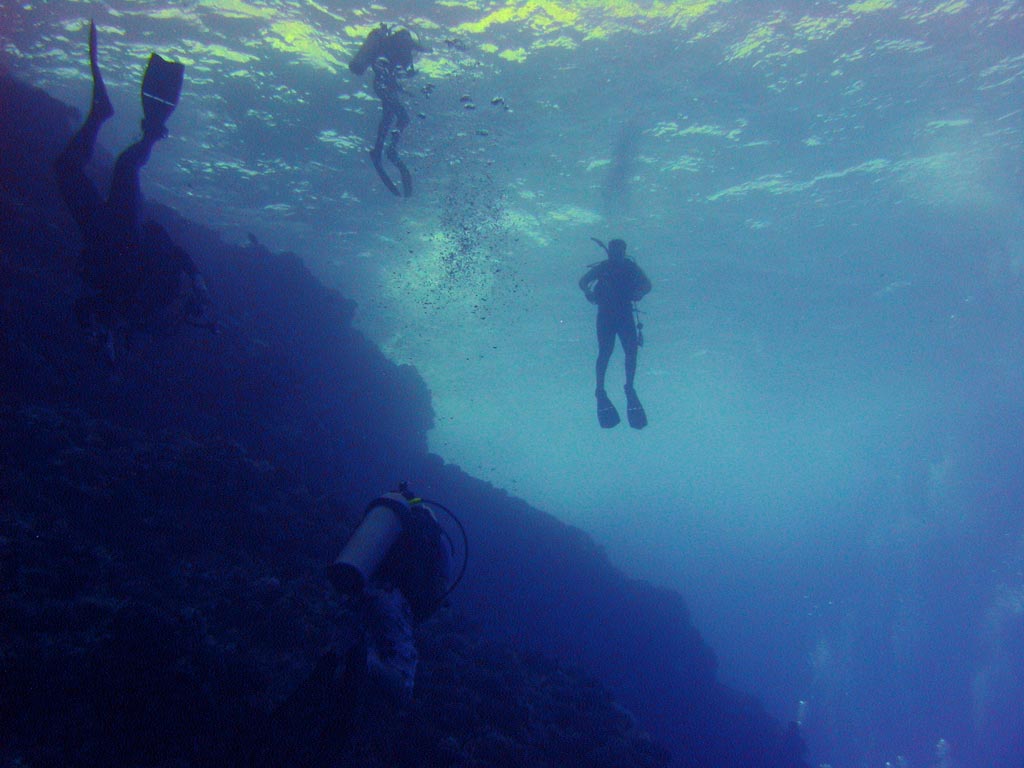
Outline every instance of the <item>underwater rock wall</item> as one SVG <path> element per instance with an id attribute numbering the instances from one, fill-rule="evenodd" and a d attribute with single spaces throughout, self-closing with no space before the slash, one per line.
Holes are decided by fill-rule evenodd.
<path id="1" fill-rule="evenodd" d="M 672 764 L 692 766 L 791 766 L 801 762 L 783 749 L 783 729 L 756 702 L 715 682 L 715 658 L 692 625 L 681 596 L 622 576 L 589 537 L 428 453 L 426 435 L 432 421 L 429 391 L 413 369 L 391 363 L 351 325 L 355 304 L 318 283 L 295 255 L 224 243 L 215 232 L 153 204 L 148 211 L 194 256 L 209 285 L 221 333 L 191 327 L 166 338 L 138 337 L 112 368 L 88 345 L 71 317 L 77 238 L 49 177 L 49 166 L 79 119 L 73 110 L 8 77 L 0 77 L 0 606 L 4 619 L 0 658 L 0 759 L 14 765 L 257 764 L 268 757 L 266 718 L 312 673 L 353 619 L 333 596 L 322 574 L 368 501 L 403 480 L 458 512 L 470 535 L 470 570 L 447 610 L 420 629 L 424 664 L 412 707 L 365 724 L 355 739 L 359 765 L 665 765 L 667 756 L 640 733 L 645 728 L 672 754 Z M 637 717 L 615 707 L 612 695 Z"/>
<path id="2" fill-rule="evenodd" d="M 332 678 L 332 656 L 342 653 L 355 637 L 355 614 L 337 599 L 323 577 L 323 568 L 359 516 L 342 513 L 332 497 L 315 498 L 293 476 L 248 455 L 236 442 L 196 441 L 176 430 L 149 435 L 69 408 L 0 405 L 0 611 L 3 617 L 0 657 L 0 766 L 130 766 L 147 765 L 286 766 L 404 766 L 495 765 L 664 767 L 668 757 L 593 678 L 483 636 L 451 609 L 443 610 L 419 632 L 420 667 L 414 700 L 403 707 L 371 698 L 340 733 L 331 728 L 344 703 Z"/>

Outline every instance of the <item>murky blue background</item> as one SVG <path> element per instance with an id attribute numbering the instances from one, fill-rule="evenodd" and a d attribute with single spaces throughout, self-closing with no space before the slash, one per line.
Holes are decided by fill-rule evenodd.
<path id="1" fill-rule="evenodd" d="M 357 324 L 395 360 L 415 364 L 432 389 L 437 417 L 431 448 L 450 461 L 591 532 L 625 571 L 681 590 L 720 659 L 722 678 L 758 696 L 780 719 L 796 718 L 800 699 L 812 759 L 842 766 L 935 762 L 935 743 L 946 738 L 961 765 L 1020 766 L 1024 725 L 1024 386 L 1021 369 L 1024 310 L 1024 6 L 1019 2 L 484 2 L 352 4 L 231 0 L 87 2 L 6 3 L 0 13 L 0 60 L 10 72 L 85 110 L 88 104 L 87 21 L 98 22 L 101 63 L 117 113 L 100 138 L 113 154 L 137 135 L 141 70 L 151 50 L 188 64 L 183 99 L 143 177 L 147 195 L 243 243 L 250 232 L 271 248 L 297 251 L 325 282 L 359 301 Z M 646 340 L 636 384 L 652 422 L 644 432 L 597 429 L 593 400 L 594 314 L 574 284 L 587 265 L 602 257 L 591 238 L 623 237 L 655 286 L 642 305 Z M 345 67 L 367 31 L 380 20 L 405 23 L 431 48 L 407 88 L 413 119 L 402 144 L 417 187 L 413 199 L 395 199 L 378 183 L 366 155 L 380 109 L 367 81 Z M 609 389 L 623 410 L 621 351 L 610 368 Z"/>

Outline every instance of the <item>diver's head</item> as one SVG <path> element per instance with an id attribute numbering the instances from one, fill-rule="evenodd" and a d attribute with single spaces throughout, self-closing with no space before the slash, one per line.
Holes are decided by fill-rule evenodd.
<path id="1" fill-rule="evenodd" d="M 620 259 L 625 257 L 626 253 L 626 242 L 621 239 L 612 239 L 608 244 L 607 249 L 608 257 L 612 259 Z"/>

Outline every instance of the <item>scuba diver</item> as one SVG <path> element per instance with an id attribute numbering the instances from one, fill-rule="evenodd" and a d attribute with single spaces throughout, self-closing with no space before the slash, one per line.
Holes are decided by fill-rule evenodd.
<path id="1" fill-rule="evenodd" d="M 154 144 L 168 135 L 165 123 L 175 109 L 183 82 L 184 65 L 151 55 L 142 84 L 142 137 L 117 156 L 107 200 L 103 199 L 85 172 L 103 123 L 115 114 L 97 62 L 97 36 L 95 24 L 90 21 L 89 54 L 93 84 L 92 99 L 88 117 L 55 161 L 54 168 L 58 189 L 81 233 L 83 244 L 77 271 L 85 286 L 82 295 L 75 301 L 74 312 L 79 324 L 104 344 L 108 358 L 114 362 L 113 329 L 149 329 L 172 322 L 172 305 L 182 299 L 181 276 L 186 276 L 192 285 L 190 295 L 182 301 L 177 313 L 183 317 L 199 317 L 208 303 L 207 288 L 191 257 L 175 244 L 163 227 L 151 219 L 140 225 L 142 199 L 139 172 L 149 159 Z"/>
<path id="2" fill-rule="evenodd" d="M 606 245 L 595 238 L 591 238 L 607 253 L 607 259 L 591 265 L 578 283 L 588 301 L 598 306 L 597 323 L 598 353 L 596 364 L 596 391 L 598 420 L 602 429 L 616 426 L 620 420 L 618 412 L 605 391 L 605 376 L 617 335 L 625 352 L 625 392 L 627 400 L 627 415 L 630 426 L 642 430 L 647 424 L 647 417 L 634 388 L 638 349 L 642 344 L 642 325 L 634 318 L 638 312 L 636 305 L 652 288 L 650 281 L 637 264 L 626 256 L 626 242 L 620 239 L 613 239 Z"/>
<path id="3" fill-rule="evenodd" d="M 272 714 L 263 754 L 256 764 L 262 766 L 331 764 L 348 746 L 360 717 L 372 717 L 372 710 L 388 712 L 411 703 L 418 657 L 413 628 L 433 615 L 460 582 L 466 570 L 468 547 L 465 531 L 454 514 L 440 503 L 416 497 L 403 482 L 396 491 L 387 493 L 369 503 L 363 517 L 326 575 L 354 619 L 350 626 L 340 627 L 341 637 L 332 643 L 337 649 L 322 656 L 311 674 Z M 458 528 L 462 536 L 461 565 L 458 575 L 452 578 L 454 544 L 436 513 L 444 512 Z"/>
<path id="4" fill-rule="evenodd" d="M 386 188 L 396 196 L 410 197 L 412 193 L 412 177 L 407 167 L 398 154 L 398 145 L 403 132 L 410 122 L 409 112 L 401 101 L 401 95 L 404 91 L 400 81 L 415 74 L 413 63 L 414 53 L 428 50 L 418 44 L 410 31 L 404 28 L 390 29 L 387 24 L 382 23 L 372 30 L 349 65 L 350 72 L 361 76 L 369 66 L 373 68 L 373 90 L 381 102 L 382 114 L 378 127 L 374 146 L 369 153 L 375 169 Z M 392 180 L 383 166 L 382 152 L 398 170 L 401 180 L 401 191 Z"/>
<path id="5" fill-rule="evenodd" d="M 366 629 L 366 668 L 379 680 L 386 683 L 398 700 L 406 701 L 411 697 L 417 657 L 412 636 L 412 627 L 433 615 L 460 579 L 461 575 L 450 586 L 453 554 L 452 541 L 436 517 L 436 508 L 452 514 L 436 502 L 429 502 L 415 496 L 403 482 L 396 492 L 386 494 L 370 503 L 362 520 L 328 572 L 329 580 L 341 596 L 355 599 Z"/>

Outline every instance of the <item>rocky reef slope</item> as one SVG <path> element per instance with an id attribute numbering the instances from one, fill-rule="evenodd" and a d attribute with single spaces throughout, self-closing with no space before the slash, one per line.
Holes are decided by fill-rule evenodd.
<path id="1" fill-rule="evenodd" d="M 84 341 L 71 316 L 77 239 L 47 170 L 79 118 L 73 110 L 7 76 L 0 76 L 0 758 L 0 765 L 261 765 L 287 753 L 289 764 L 383 766 L 799 766 L 783 747 L 783 730 L 755 701 L 716 682 L 714 655 L 692 626 L 681 596 L 624 577 L 589 537 L 427 453 L 426 434 L 432 419 L 429 393 L 414 369 L 393 365 L 352 326 L 354 304 L 318 283 L 296 255 L 226 244 L 212 230 L 153 205 L 149 210 L 195 258 L 210 285 L 222 333 L 187 328 L 168 338 L 139 338 L 113 369 Z M 326 755 L 306 732 L 330 714 L 330 674 L 323 671 L 354 622 L 323 574 L 368 501 L 403 480 L 458 512 L 472 544 L 469 574 L 448 608 L 418 629 L 422 663 L 413 702 L 406 707 L 363 706 L 345 743 Z M 275 718 L 298 700 L 302 717 Z"/>

